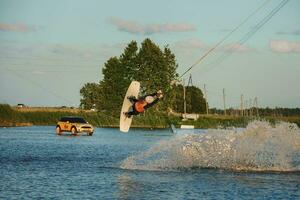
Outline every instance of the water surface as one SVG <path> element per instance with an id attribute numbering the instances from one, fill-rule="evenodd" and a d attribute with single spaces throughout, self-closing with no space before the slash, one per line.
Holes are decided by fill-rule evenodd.
<path id="1" fill-rule="evenodd" d="M 201 160 L 208 158 L 190 150 L 196 147 L 206 148 L 202 144 L 205 137 L 208 142 L 207 134 L 213 134 L 206 130 L 199 130 L 181 133 L 174 135 L 168 130 L 153 130 L 133 129 L 127 134 L 121 133 L 116 129 L 97 128 L 92 137 L 82 135 L 74 137 L 67 134 L 60 136 L 55 135 L 55 126 L 32 126 L 34 127 L 0 128 L 0 199 L 7 199 L 300 199 L 300 175 L 297 170 L 286 172 L 281 171 L 273 172 L 241 171 L 226 169 L 216 166 L 208 168 L 204 165 L 212 161 L 205 162 Z M 212 150 L 205 152 L 210 152 L 214 159 L 222 159 L 213 154 Z M 178 154 L 178 148 L 190 154 Z M 294 163 L 295 170 L 298 166 L 297 159 Z M 229 134 L 221 131 L 219 135 Z M 296 145 L 294 154 L 298 154 Z M 222 162 L 215 162 L 222 166 Z M 221 140 L 222 136 L 217 137 Z"/>

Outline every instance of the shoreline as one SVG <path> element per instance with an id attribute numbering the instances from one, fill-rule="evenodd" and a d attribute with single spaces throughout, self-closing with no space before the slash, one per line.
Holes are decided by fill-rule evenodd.
<path id="1" fill-rule="evenodd" d="M 0 107 L 0 127 L 14 127 L 37 126 L 55 126 L 58 120 L 63 116 L 80 116 L 84 118 L 95 127 L 104 128 L 119 128 L 119 117 L 106 112 L 97 112 L 88 110 L 60 108 L 32 107 L 21 108 L 13 107 L 1 104 Z M 273 124 L 280 121 L 288 122 L 297 124 L 300 128 L 300 116 L 291 116 L 287 117 L 281 116 L 248 117 L 243 116 L 231 115 L 223 116 L 225 115 L 211 114 L 207 115 L 203 114 L 196 114 L 199 118 L 196 120 L 182 120 L 181 113 L 151 112 L 146 112 L 142 115 L 136 116 L 131 126 L 133 128 L 158 129 L 170 128 L 172 124 L 178 129 L 181 125 L 192 125 L 196 128 L 204 129 L 211 128 L 243 127 L 246 127 L 250 121 L 257 120 L 263 120 L 271 122 Z"/>
<path id="2" fill-rule="evenodd" d="M 0 123 L 0 128 L 7 128 L 22 127 L 39 126 L 56 126 L 56 124 L 36 124 L 24 122 L 25 123 L 21 122 L 21 123 L 10 122 L 8 123 Z M 166 126 L 160 125 L 156 126 L 146 125 L 132 125 L 131 128 L 151 129 L 165 129 L 170 128 L 170 126 Z M 119 128 L 119 125 L 103 125 L 99 126 L 95 126 L 93 127 L 100 128 Z"/>
<path id="3" fill-rule="evenodd" d="M 19 127 L 25 127 L 34 126 L 34 124 L 29 122 L 7 122 L 5 123 L 0 123 L 0 128 L 4 128 Z"/>

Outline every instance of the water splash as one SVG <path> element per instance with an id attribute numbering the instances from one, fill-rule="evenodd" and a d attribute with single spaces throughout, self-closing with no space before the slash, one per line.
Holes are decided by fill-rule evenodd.
<path id="1" fill-rule="evenodd" d="M 139 154 L 130 156 L 121 163 L 121 168 L 126 169 L 151 170 L 172 170 L 198 168 L 214 168 L 236 170 L 259 171 L 281 171 L 289 172 L 300 171 L 300 130 L 297 125 L 285 122 L 281 122 L 273 126 L 264 121 L 252 121 L 246 128 L 241 130 L 235 129 L 230 130 L 224 129 L 209 129 L 206 133 L 198 134 L 192 134 L 178 135 L 171 139 L 158 142 L 148 150 Z"/>

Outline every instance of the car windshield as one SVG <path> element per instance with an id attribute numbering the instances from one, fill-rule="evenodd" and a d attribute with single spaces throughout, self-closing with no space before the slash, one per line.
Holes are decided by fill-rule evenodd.
<path id="1" fill-rule="evenodd" d="M 63 122 L 68 122 L 69 121 L 71 123 L 87 123 L 83 118 L 79 117 L 63 117 L 59 120 Z"/>
<path id="2" fill-rule="evenodd" d="M 82 118 L 70 118 L 69 122 L 70 121 L 72 123 L 88 123 Z"/>

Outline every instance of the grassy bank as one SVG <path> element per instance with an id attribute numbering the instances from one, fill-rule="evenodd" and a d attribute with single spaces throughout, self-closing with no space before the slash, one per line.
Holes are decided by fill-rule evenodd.
<path id="1" fill-rule="evenodd" d="M 13 108 L 8 105 L 0 104 L 0 126 L 19 126 L 42 125 L 55 125 L 61 116 L 83 116 L 88 122 L 97 127 L 118 127 L 119 123 L 119 117 L 113 117 L 110 113 L 98 112 L 94 112 L 76 109 L 43 108 Z M 193 125 L 197 128 L 214 128 L 237 127 L 244 127 L 251 121 L 255 119 L 251 118 L 233 116 L 213 115 L 201 115 L 199 119 L 195 121 L 194 120 L 182 121 L 180 117 L 173 115 L 168 115 L 164 113 L 157 113 L 150 110 L 143 114 L 138 116 L 135 116 L 131 127 L 152 128 L 166 128 L 173 124 L 178 127 L 183 124 L 188 125 Z M 285 121 L 295 123 L 300 127 L 300 117 L 266 117 L 262 119 L 275 123 L 278 121 Z"/>
<path id="2" fill-rule="evenodd" d="M 50 109 L 43 108 L 37 109 L 39 108 L 13 108 L 8 105 L 3 105 L 3 103 L 0 107 L 0 126 L 9 126 L 9 124 L 13 124 L 17 125 L 26 123 L 34 125 L 55 125 L 60 118 L 64 116 L 81 116 L 85 118 L 88 122 L 96 126 L 100 127 L 103 125 L 112 126 L 116 126 L 118 123 L 118 119 L 109 117 L 103 113 L 92 112 L 88 111 L 81 110 L 67 109 L 58 109 L 48 108 Z"/>

